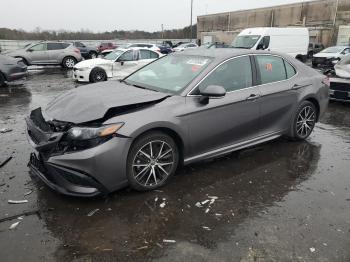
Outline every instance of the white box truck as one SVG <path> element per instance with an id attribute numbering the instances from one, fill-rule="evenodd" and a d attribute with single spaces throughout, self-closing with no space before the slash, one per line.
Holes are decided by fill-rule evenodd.
<path id="1" fill-rule="evenodd" d="M 275 51 L 288 54 L 302 61 L 305 61 L 307 57 L 309 42 L 309 32 L 307 28 L 303 27 L 288 27 L 284 28 L 278 27 L 259 27 L 257 28 L 249 28 L 242 31 L 234 40 L 232 46 L 238 48 L 244 48 L 258 50 L 262 50 Z"/>

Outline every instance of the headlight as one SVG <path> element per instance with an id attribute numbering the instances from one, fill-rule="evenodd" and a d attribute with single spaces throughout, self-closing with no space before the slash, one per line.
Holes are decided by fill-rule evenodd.
<path id="1" fill-rule="evenodd" d="M 114 134 L 125 124 L 123 123 L 118 123 L 116 124 L 108 125 L 97 128 L 74 127 L 69 130 L 67 135 L 69 139 L 76 140 L 87 140 L 97 138 L 103 138 Z"/>

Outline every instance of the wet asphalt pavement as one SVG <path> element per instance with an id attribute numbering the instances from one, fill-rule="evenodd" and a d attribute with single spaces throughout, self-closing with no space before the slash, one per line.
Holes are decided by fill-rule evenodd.
<path id="1" fill-rule="evenodd" d="M 51 191 L 41 182 L 29 176 L 27 164 L 31 149 L 26 140 L 24 118 L 31 109 L 44 105 L 57 95 L 78 85 L 71 80 L 70 73 L 57 68 L 41 70 L 32 70 L 25 84 L 0 89 L 0 128 L 11 128 L 12 132 L 0 133 L 0 163 L 10 156 L 14 157 L 0 171 L 0 222 L 0 245 L 0 261 L 243 261 L 350 261 L 350 104 L 331 103 L 327 113 L 306 142 L 292 142 L 282 139 L 228 155 L 215 160 L 188 166 L 178 171 L 168 185 L 157 191 L 141 193 L 126 189 L 115 193 L 104 199 L 82 199 L 66 197 Z M 28 203 L 14 205 L 8 204 L 8 200 L 20 200 L 27 199 Z M 15 229 L 9 230 L 11 224 L 21 221 Z M 18 217 L 27 212 L 28 216 Z"/>

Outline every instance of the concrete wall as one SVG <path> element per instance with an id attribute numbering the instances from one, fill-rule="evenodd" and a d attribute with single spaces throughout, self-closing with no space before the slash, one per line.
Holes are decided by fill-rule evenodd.
<path id="1" fill-rule="evenodd" d="M 231 43 L 235 36 L 242 30 L 249 27 L 268 27 L 273 26 L 277 27 L 300 26 L 305 26 L 309 28 L 310 32 L 310 37 L 312 41 L 322 42 L 326 47 L 336 43 L 338 26 L 350 24 L 350 0 L 320 0 L 318 1 L 313 1 L 272 7 L 255 9 L 200 16 L 197 19 L 197 35 L 199 39 L 203 40 L 203 36 L 208 35 L 215 35 L 214 41 Z"/>

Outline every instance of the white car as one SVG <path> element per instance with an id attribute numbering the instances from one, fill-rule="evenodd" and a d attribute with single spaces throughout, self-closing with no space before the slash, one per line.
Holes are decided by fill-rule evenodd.
<path id="1" fill-rule="evenodd" d="M 187 49 L 191 49 L 198 48 L 198 45 L 194 43 L 184 43 L 186 44 L 181 44 L 181 45 L 173 49 L 174 52 L 178 52 L 183 51 Z"/>
<path id="2" fill-rule="evenodd" d="M 131 43 L 126 46 L 128 48 L 142 48 L 151 50 L 155 51 L 160 52 L 160 48 L 155 44 L 147 43 Z"/>
<path id="3" fill-rule="evenodd" d="M 329 47 L 314 55 L 312 61 L 312 65 L 313 67 L 317 67 L 321 66 L 322 67 L 331 67 L 335 65 L 343 57 L 350 53 L 350 46 L 331 46 L 333 47 Z"/>
<path id="4" fill-rule="evenodd" d="M 335 71 L 337 76 L 341 78 L 345 78 L 349 79 L 350 77 L 350 54 L 348 55 L 343 57 L 334 67 Z"/>
<path id="5" fill-rule="evenodd" d="M 73 69 L 73 79 L 74 79 L 80 82 L 96 82 L 105 81 L 109 78 L 118 79 L 122 79 L 134 72 L 140 68 L 164 55 L 160 53 L 155 51 L 144 49 L 138 49 L 130 48 L 128 49 L 117 49 L 103 58 L 98 58 L 89 60 L 85 60 L 75 65 Z"/>

